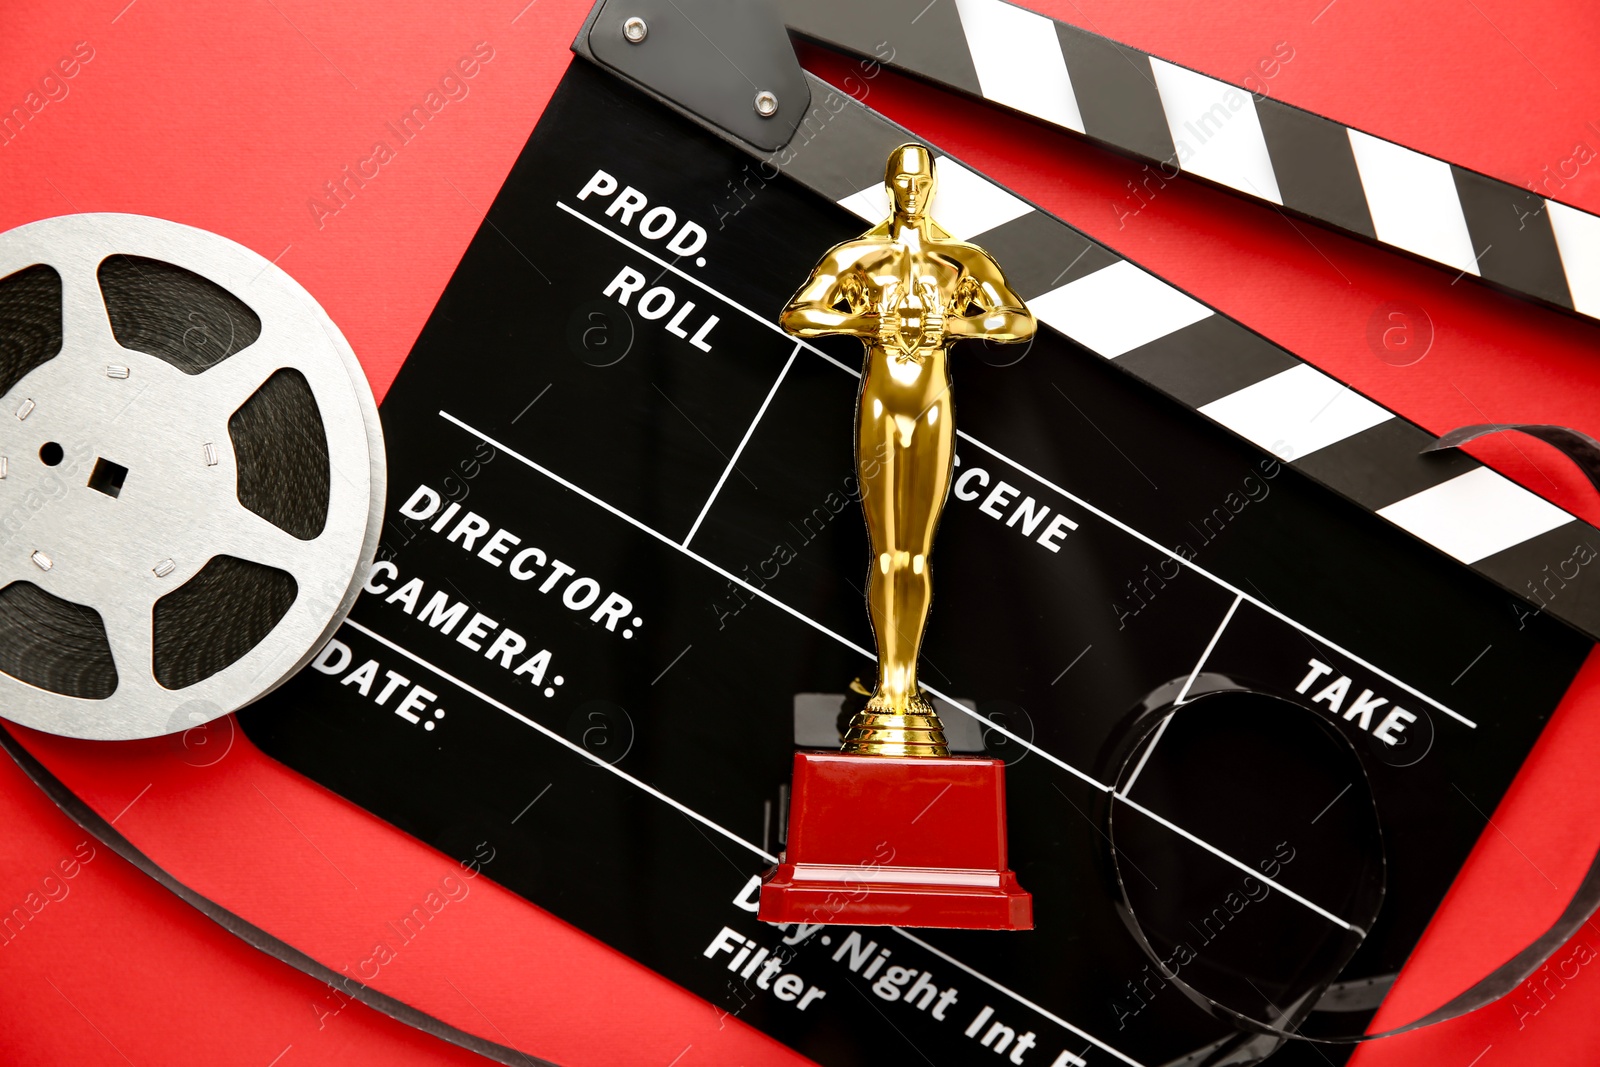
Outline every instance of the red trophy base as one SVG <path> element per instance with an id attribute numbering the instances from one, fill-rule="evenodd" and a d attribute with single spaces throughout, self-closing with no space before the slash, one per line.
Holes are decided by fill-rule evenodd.
<path id="1" fill-rule="evenodd" d="M 760 892 L 758 918 L 762 921 L 1005 930 L 1032 930 L 1032 900 L 1007 866 L 1003 762 L 995 759 L 861 756 L 822 752 L 796 753 L 787 846 L 778 866 L 765 878 Z"/>

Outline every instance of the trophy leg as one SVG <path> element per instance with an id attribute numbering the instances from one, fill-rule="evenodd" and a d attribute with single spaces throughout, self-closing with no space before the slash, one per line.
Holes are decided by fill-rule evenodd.
<path id="1" fill-rule="evenodd" d="M 854 717 L 841 750 L 849 755 L 947 757 L 949 753 L 937 712 L 917 682 L 917 663 L 932 601 L 931 555 L 935 533 L 948 493 L 954 462 L 954 427 L 946 357 L 942 351 L 928 352 L 911 386 L 894 370 L 891 355 L 879 347 L 871 349 L 859 399 L 856 458 L 863 510 L 873 554 L 867 577 L 867 601 L 879 658 L 877 685 L 866 707 Z"/>

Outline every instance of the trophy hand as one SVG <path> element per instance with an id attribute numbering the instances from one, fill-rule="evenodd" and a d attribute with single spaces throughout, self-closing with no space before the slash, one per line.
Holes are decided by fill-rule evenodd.
<path id="1" fill-rule="evenodd" d="M 899 310 L 899 286 L 897 282 L 890 282 L 882 291 L 877 332 L 877 344 L 886 350 L 903 347 L 902 333 L 903 327 L 903 320 Z"/>
<path id="2" fill-rule="evenodd" d="M 945 326 L 945 307 L 938 288 L 932 281 L 924 280 L 920 286 L 923 308 L 921 338 L 923 348 L 936 348 L 943 346 Z"/>

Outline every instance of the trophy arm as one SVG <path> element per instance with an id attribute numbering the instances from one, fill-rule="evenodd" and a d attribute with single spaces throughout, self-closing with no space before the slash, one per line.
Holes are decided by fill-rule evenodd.
<path id="1" fill-rule="evenodd" d="M 945 334 L 954 337 L 975 337 L 1002 343 L 1018 342 L 1032 338 L 1036 329 L 1036 319 L 1026 308 L 998 307 L 973 315 L 949 316 L 945 323 Z"/>
<path id="2" fill-rule="evenodd" d="M 796 336 L 808 338 L 842 334 L 875 338 L 878 332 L 877 326 L 878 316 L 873 312 L 854 313 L 838 311 L 826 304 L 818 302 L 803 302 L 798 298 L 780 313 L 779 321 L 784 330 Z"/>
<path id="3" fill-rule="evenodd" d="M 880 329 L 880 315 L 867 296 L 865 281 L 857 264 L 862 252 L 858 242 L 848 242 L 831 250 L 780 314 L 779 323 L 788 333 L 807 338 L 841 334 L 876 339 Z"/>
<path id="4" fill-rule="evenodd" d="M 1022 341 L 1031 338 L 1036 330 L 1036 320 L 1021 298 L 1011 289 L 996 265 L 979 249 L 979 256 L 970 258 L 966 265 L 973 283 L 968 290 L 969 299 L 963 308 L 952 308 L 944 323 L 945 334 L 952 337 L 976 337 L 1003 343 Z M 972 314 L 966 313 L 965 307 L 976 307 L 978 311 Z"/>

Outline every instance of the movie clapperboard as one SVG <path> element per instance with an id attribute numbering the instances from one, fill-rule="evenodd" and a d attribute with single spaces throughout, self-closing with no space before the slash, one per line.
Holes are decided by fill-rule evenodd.
<path id="1" fill-rule="evenodd" d="M 786 150 L 758 153 L 711 132 L 598 61 L 577 60 L 565 76 L 381 407 L 391 484 L 379 561 L 350 619 L 309 668 L 240 720 L 262 750 L 422 840 L 463 860 L 489 843 L 495 881 L 820 1063 L 1196 1064 L 1239 1034 L 1162 978 L 1163 967 L 1235 1012 L 1358 1033 L 1403 965 L 1592 644 L 1594 605 L 1574 593 L 1526 599 L 1545 575 L 1588 565 L 1596 531 L 1461 453 L 1418 454 L 1432 436 L 937 151 L 939 222 L 992 252 L 1043 324 L 1031 345 L 956 348 L 958 467 L 935 553 L 936 596 L 922 666 L 958 752 L 1006 759 L 1011 865 L 1034 898 L 1037 929 L 1023 934 L 758 924 L 753 887 L 783 847 L 793 750 L 834 745 L 852 679 L 870 675 L 872 640 L 862 602 L 867 552 L 850 447 L 861 350 L 852 338 L 800 343 L 777 328 L 776 315 L 824 249 L 882 218 L 881 161 L 910 134 L 818 80 Z M 1347 1050 L 1289 1042 L 1275 1063 L 1342 1062 Z"/>

